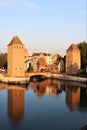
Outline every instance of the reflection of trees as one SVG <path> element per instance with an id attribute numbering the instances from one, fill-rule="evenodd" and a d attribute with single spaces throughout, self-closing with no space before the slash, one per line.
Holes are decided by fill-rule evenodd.
<path id="1" fill-rule="evenodd" d="M 81 87 L 80 100 L 81 98 L 80 103 L 80 107 L 87 107 L 87 88 Z"/>
<path id="2" fill-rule="evenodd" d="M 34 82 L 30 84 L 32 87 L 34 91 L 37 95 L 41 97 L 42 96 L 45 94 L 54 94 L 58 95 L 56 94 L 61 93 L 63 89 L 61 83 L 60 85 L 60 81 L 56 80 L 46 79 L 48 80 L 46 80 L 39 82 Z"/>
<path id="3" fill-rule="evenodd" d="M 87 111 L 87 88 L 85 87 L 79 87 L 71 85 L 67 86 L 65 88 L 66 92 L 65 90 L 66 94 L 66 103 L 70 109 L 71 110 L 78 109 L 76 110 L 83 111 Z"/>
<path id="4" fill-rule="evenodd" d="M 12 86 L 8 88 L 8 113 L 11 119 L 12 118 L 14 120 L 21 119 L 23 117 L 24 111 L 24 94 L 25 88 L 21 88 L 17 86 L 17 87 Z"/>

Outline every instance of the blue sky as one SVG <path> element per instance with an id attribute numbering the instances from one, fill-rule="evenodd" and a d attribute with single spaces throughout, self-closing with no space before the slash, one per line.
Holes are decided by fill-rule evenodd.
<path id="1" fill-rule="evenodd" d="M 87 40 L 86 37 L 86 0 L 0 0 L 0 51 L 3 52 L 7 52 L 7 46 L 13 37 L 13 36 L 17 35 L 22 41 L 25 45 L 28 50 L 29 51 L 40 52 L 53 53 L 57 53 L 61 55 L 63 55 L 70 45 L 70 44 L 74 43 L 78 43 Z"/>

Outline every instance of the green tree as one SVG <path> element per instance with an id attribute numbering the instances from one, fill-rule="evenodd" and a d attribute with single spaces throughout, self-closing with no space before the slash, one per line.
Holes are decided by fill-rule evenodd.
<path id="1" fill-rule="evenodd" d="M 30 62 L 29 64 L 29 69 L 28 67 L 27 72 L 33 72 L 33 68 Z"/>
<path id="2" fill-rule="evenodd" d="M 7 53 L 1 53 L 0 56 L 0 69 L 4 68 L 4 66 L 7 62 Z"/>
<path id="3" fill-rule="evenodd" d="M 81 68 L 83 69 L 87 64 L 87 43 L 85 41 L 80 43 L 79 42 L 78 46 L 81 52 Z"/>
<path id="4" fill-rule="evenodd" d="M 7 70 L 8 64 L 7 66 L 7 61 L 4 65 L 4 69 Z"/>

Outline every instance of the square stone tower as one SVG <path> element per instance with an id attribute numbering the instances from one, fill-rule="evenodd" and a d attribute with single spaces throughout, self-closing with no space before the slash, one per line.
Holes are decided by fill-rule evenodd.
<path id="1" fill-rule="evenodd" d="M 78 45 L 72 44 L 71 45 L 66 51 L 66 72 L 69 74 L 75 74 L 80 70 L 81 64 L 80 50 L 79 49 L 77 46 Z"/>
<path id="2" fill-rule="evenodd" d="M 25 48 L 23 44 L 20 39 L 16 36 L 15 36 L 8 45 L 8 75 L 16 77 L 24 77 L 25 76 L 24 69 L 24 60 Z"/>

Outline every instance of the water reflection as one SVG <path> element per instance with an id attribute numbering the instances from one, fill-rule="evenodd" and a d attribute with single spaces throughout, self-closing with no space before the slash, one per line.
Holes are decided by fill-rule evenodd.
<path id="1" fill-rule="evenodd" d="M 65 87 L 66 99 L 66 103 L 70 109 L 71 110 L 72 110 L 79 106 L 80 102 L 80 87 L 74 86 L 67 86 Z"/>
<path id="2" fill-rule="evenodd" d="M 45 94 L 50 95 L 58 95 L 62 93 L 63 91 L 65 94 L 65 101 L 67 105 L 71 111 L 76 109 L 80 110 L 81 109 L 86 110 L 87 106 L 87 87 L 81 87 L 76 85 L 72 83 L 69 84 L 69 83 L 61 81 L 61 82 L 58 80 L 54 80 L 48 79 L 46 80 L 45 80 L 41 82 L 30 82 L 29 86 L 27 87 L 29 88 L 23 87 L 22 87 L 11 85 L 10 86 L 6 84 L 2 83 L 0 85 L 0 90 L 7 89 L 8 101 L 8 113 L 9 117 L 15 120 L 17 119 L 21 119 L 23 117 L 24 113 L 24 97 L 26 89 L 27 91 L 32 88 L 35 94 L 39 96 L 40 97 L 44 96 Z"/>
<path id="3" fill-rule="evenodd" d="M 50 94 L 48 95 L 52 94 L 57 95 L 62 92 L 65 88 L 63 84 L 59 83 L 61 82 L 57 80 L 51 80 L 50 79 L 40 82 L 31 82 L 29 86 L 31 88 L 35 91 L 33 92 L 35 93 L 39 96 L 41 97 L 45 95 L 43 94 Z"/>
<path id="4" fill-rule="evenodd" d="M 85 108 L 83 109 L 87 111 L 87 86 L 86 88 L 82 87 L 81 86 L 80 99 L 80 108 Z"/>
<path id="5" fill-rule="evenodd" d="M 25 88 L 22 88 L 17 86 L 15 87 L 11 85 L 11 87 L 8 87 L 8 114 L 10 118 L 14 120 L 18 120 L 22 118 L 24 114 L 24 96 Z"/>
<path id="6" fill-rule="evenodd" d="M 81 108 L 86 108 L 87 106 L 87 90 L 86 86 L 84 87 L 82 87 L 77 85 L 76 86 L 74 82 L 65 82 L 61 81 L 61 82 L 58 80 L 53 80 L 47 79 L 47 80 L 40 82 L 31 82 L 29 86 L 29 88 L 32 88 L 35 94 L 36 94 L 40 97 L 44 96 L 46 94 L 50 95 L 51 94 L 57 95 L 60 94 L 64 91 L 65 93 L 65 99 L 66 103 L 70 110 L 71 111 L 76 110 L 74 109 L 80 110 Z M 84 110 L 86 109 L 82 109 Z"/>
<path id="7" fill-rule="evenodd" d="M 16 86 L 12 85 L 0 84 L 0 108 L 1 106 L 0 112 L 3 116 L 3 118 L 0 118 L 0 129 L 4 129 L 7 128 L 10 130 L 14 129 L 21 130 L 23 129 L 30 130 L 36 129 L 37 130 L 43 129 L 48 130 L 61 130 L 65 129 L 68 130 L 72 129 L 79 130 L 85 126 L 87 122 L 87 87 L 82 87 L 78 84 L 75 84 L 75 83 L 56 80 L 52 80 L 48 79 L 41 82 L 31 82 L 27 88 L 26 87 Z M 85 113 L 85 114 L 82 113 L 86 112 Z"/>
<path id="8" fill-rule="evenodd" d="M 78 86 L 80 87 L 74 86 L 70 85 L 72 86 L 68 86 L 64 87 L 66 88 L 66 94 L 65 92 L 66 96 L 66 103 L 70 109 L 71 111 L 76 109 L 77 110 L 83 112 L 87 111 L 87 87 L 82 87 Z"/>

